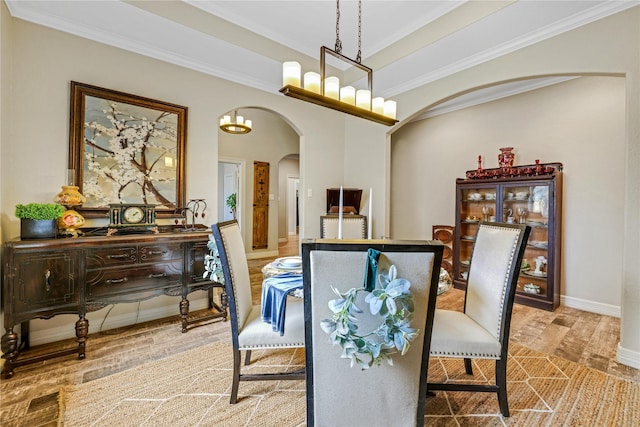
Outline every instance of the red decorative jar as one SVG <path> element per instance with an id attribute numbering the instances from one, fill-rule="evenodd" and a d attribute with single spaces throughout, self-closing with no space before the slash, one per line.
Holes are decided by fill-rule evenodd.
<path id="1" fill-rule="evenodd" d="M 513 166 L 514 160 L 513 147 L 504 147 L 500 149 L 500 153 L 498 157 L 499 168 L 509 168 Z"/>

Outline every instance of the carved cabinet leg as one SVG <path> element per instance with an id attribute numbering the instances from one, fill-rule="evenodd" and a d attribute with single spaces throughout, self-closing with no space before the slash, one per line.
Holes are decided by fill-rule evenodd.
<path id="1" fill-rule="evenodd" d="M 2 336 L 1 343 L 1 348 L 3 353 L 2 358 L 6 359 L 2 373 L 2 377 L 6 379 L 11 378 L 14 373 L 14 363 L 19 353 L 18 344 L 18 335 L 13 331 L 13 327 L 6 328 L 6 333 Z"/>
<path id="2" fill-rule="evenodd" d="M 188 330 L 188 321 L 187 317 L 189 312 L 189 302 L 187 298 L 185 297 L 184 296 L 179 305 L 182 327 L 181 332 L 185 334 Z"/>
<path id="3" fill-rule="evenodd" d="M 76 323 L 76 334 L 78 345 L 78 359 L 85 359 L 86 342 L 88 334 L 89 326 L 89 321 L 85 318 L 84 314 L 81 314 L 79 319 Z"/>

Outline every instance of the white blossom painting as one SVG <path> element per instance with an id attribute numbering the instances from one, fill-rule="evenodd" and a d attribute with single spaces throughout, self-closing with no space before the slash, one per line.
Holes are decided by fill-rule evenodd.
<path id="1" fill-rule="evenodd" d="M 80 190 L 87 200 L 82 209 L 95 212 L 106 211 L 110 203 L 136 203 L 155 204 L 157 213 L 177 212 L 183 205 L 183 159 L 187 108 L 72 82 L 72 114 L 79 112 L 81 117 L 74 117 L 72 121 L 72 158 Z"/>

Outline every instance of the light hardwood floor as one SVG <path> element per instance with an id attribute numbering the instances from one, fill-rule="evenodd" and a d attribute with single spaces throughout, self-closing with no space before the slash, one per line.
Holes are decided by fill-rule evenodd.
<path id="1" fill-rule="evenodd" d="M 229 323 L 219 321 L 192 328 L 186 333 L 180 333 L 178 316 L 89 335 L 87 346 L 87 358 L 79 362 L 73 355 L 21 367 L 16 369 L 14 378 L 0 381 L 0 424 L 5 427 L 12 426 L 55 426 L 58 412 L 58 393 L 61 386 L 82 383 L 106 376 L 155 360 L 179 353 L 212 341 L 229 341 Z M 512 340 L 533 349 L 565 358 L 621 378 L 629 379 L 640 383 L 640 371 L 617 363 L 615 357 L 620 325 L 619 319 L 586 312 L 561 306 L 552 313 L 516 304 L 513 313 L 511 333 Z M 262 277 L 261 268 L 272 259 L 249 260 L 254 301 L 259 302 Z M 438 297 L 438 308 L 462 310 L 464 292 L 453 289 Z M 298 240 L 293 238 L 279 247 L 279 256 L 298 255 Z M 64 342 L 41 346 L 33 349 L 34 353 L 45 351 L 53 346 L 75 346 L 73 339 Z"/>

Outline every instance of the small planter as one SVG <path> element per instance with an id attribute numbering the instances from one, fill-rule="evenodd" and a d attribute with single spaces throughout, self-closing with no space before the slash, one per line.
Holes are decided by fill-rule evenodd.
<path id="1" fill-rule="evenodd" d="M 36 220 L 21 218 L 21 227 L 20 236 L 22 240 L 31 239 L 43 239 L 56 238 L 57 232 L 57 220 Z"/>

